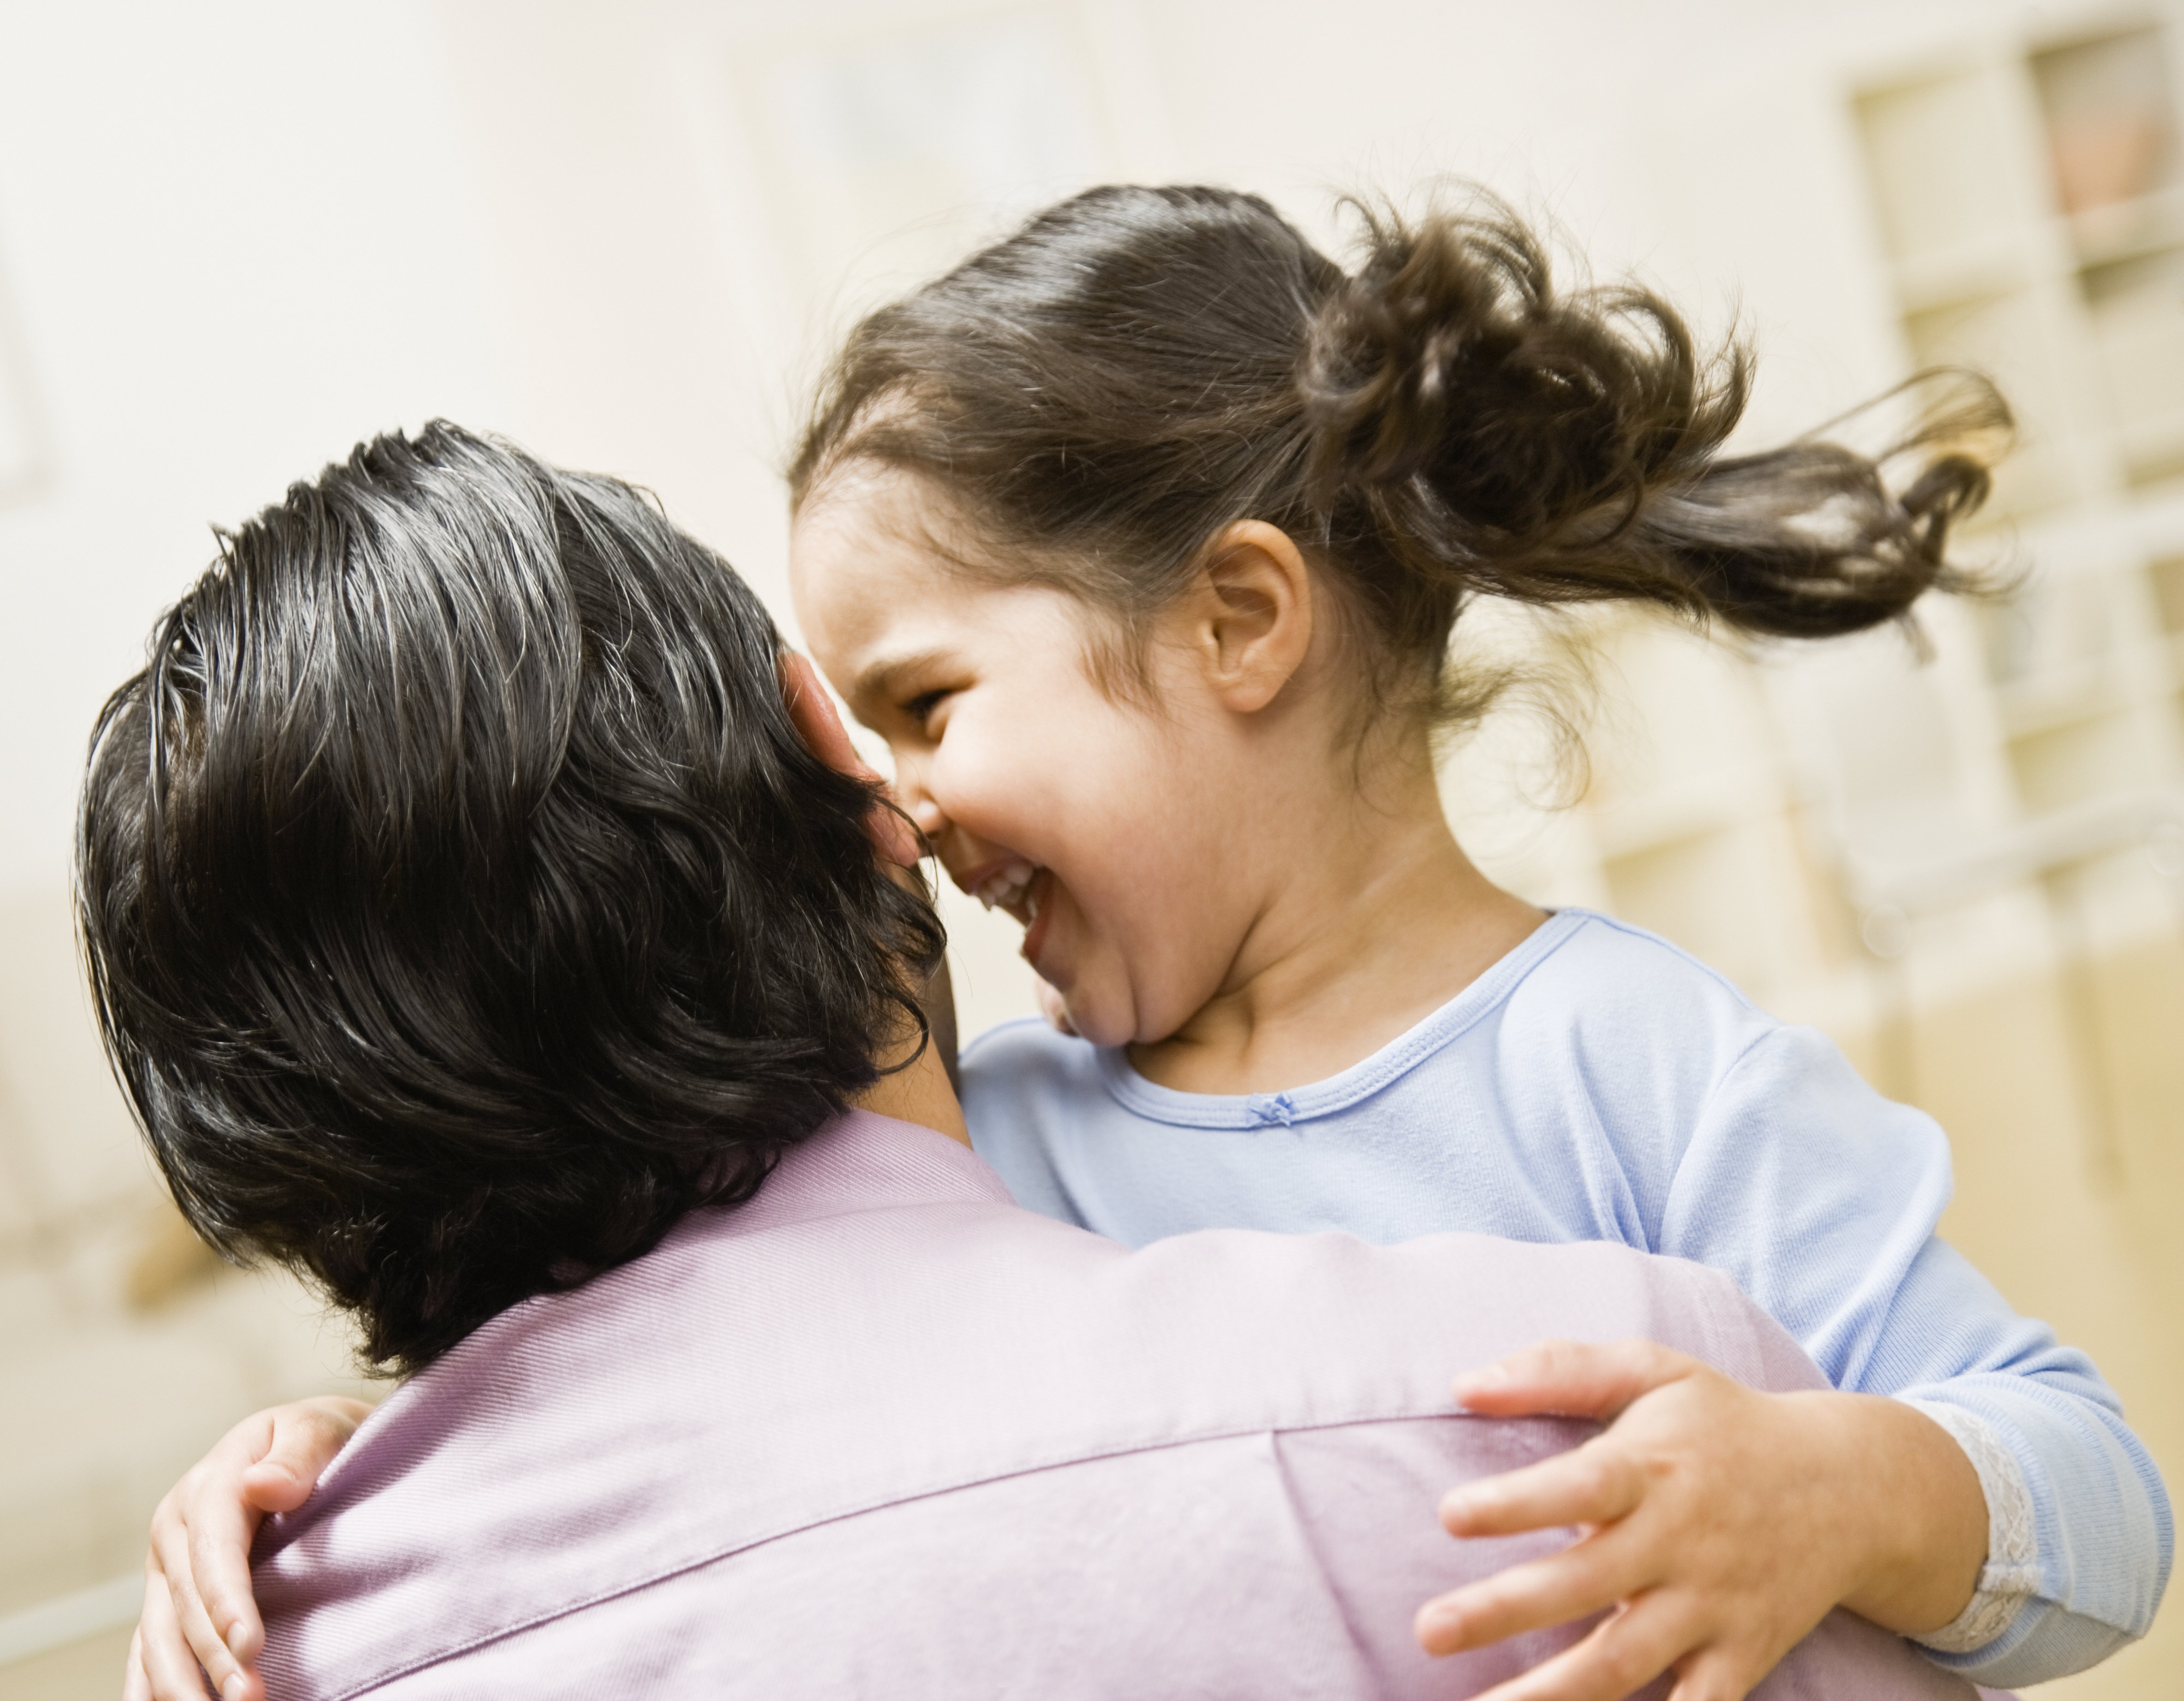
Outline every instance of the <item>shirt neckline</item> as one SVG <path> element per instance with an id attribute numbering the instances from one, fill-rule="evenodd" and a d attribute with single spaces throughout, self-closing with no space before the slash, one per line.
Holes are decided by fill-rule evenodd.
<path id="1" fill-rule="evenodd" d="M 939 1131 L 872 1111 L 854 1109 L 839 1115 L 783 1152 L 753 1198 L 716 1212 L 693 1211 L 685 1220 L 693 1233 L 702 1231 L 698 1220 L 718 1220 L 730 1234 L 753 1231 L 857 1211 L 973 1202 L 1012 1206 L 1015 1202 L 999 1177 L 970 1148 Z M 680 1223 L 666 1238 L 683 1231 Z"/>
<path id="2" fill-rule="evenodd" d="M 1332 1077 L 1275 1092 L 1231 1095 L 1190 1092 L 1151 1082 L 1134 1069 L 1123 1047 L 1097 1048 L 1095 1057 L 1100 1080 L 1112 1098 L 1130 1112 L 1171 1126 L 1223 1130 L 1287 1126 L 1338 1113 L 1384 1089 L 1434 1052 L 1450 1043 L 1500 1004 L 1529 972 L 1595 917 L 1587 909 L 1567 909 L 1551 912 L 1546 920 L 1446 1003 L 1378 1051 Z"/>

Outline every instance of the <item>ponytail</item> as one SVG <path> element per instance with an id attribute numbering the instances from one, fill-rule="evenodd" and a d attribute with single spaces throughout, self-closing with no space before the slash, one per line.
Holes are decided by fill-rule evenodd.
<path id="1" fill-rule="evenodd" d="M 1629 599 L 1758 634 L 1815 638 L 1856 631 L 1903 615 L 1929 589 L 1967 586 L 1944 554 L 1950 529 L 1989 493 L 1989 469 L 1966 445 L 2007 429 L 2008 411 L 1986 381 L 1962 373 L 1953 405 L 1883 461 L 1934 450 L 1900 494 L 1887 487 L 1880 463 L 1832 443 L 1805 440 L 1763 454 L 1724 457 L 1720 451 L 1747 405 L 1752 359 L 1741 345 L 1702 358 L 1680 315 L 1653 292 L 1630 286 L 1557 296 L 1540 243 L 1500 208 L 1483 216 L 1438 215 L 1416 226 L 1368 209 L 1364 262 L 1315 314 L 1300 381 L 1312 434 L 1313 498 L 1329 512 L 1361 505 L 1377 542 L 1429 609 L 1478 592 L 1535 605 Z"/>
<path id="2" fill-rule="evenodd" d="M 1988 493 L 1987 449 L 2007 431 L 2008 411 L 1986 381 L 1957 374 L 1953 402 L 1879 459 L 1809 438 L 1761 455 L 1723 454 L 1750 392 L 1751 354 L 1740 345 L 1706 356 L 1672 307 L 1636 286 L 1557 294 L 1542 245 L 1498 202 L 1415 221 L 1366 209 L 1361 264 L 1347 274 L 1259 197 L 1212 188 L 1109 186 L 1083 192 L 855 329 L 828 377 L 789 475 L 800 505 L 852 459 L 908 470 L 954 503 L 961 570 L 1003 581 L 1050 583 L 1138 626 L 1191 581 L 1208 540 L 1247 517 L 1280 525 L 1306 549 L 1357 632 L 1361 678 L 1373 705 L 1446 719 L 1474 710 L 1479 694 L 1444 678 L 1452 627 L 1475 595 L 1543 605 L 1633 600 L 1766 636 L 1827 637 L 1902 618 L 1925 591 L 1971 586 L 1946 555 L 1950 532 Z"/>

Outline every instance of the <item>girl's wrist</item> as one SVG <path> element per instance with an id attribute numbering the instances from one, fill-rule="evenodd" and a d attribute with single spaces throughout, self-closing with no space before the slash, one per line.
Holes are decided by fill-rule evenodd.
<path id="1" fill-rule="evenodd" d="M 1940 1424 L 1910 1405 L 1876 1395 L 1820 1393 L 1787 1397 L 1806 1404 L 1825 1454 L 1834 1461 L 1826 1474 L 1841 1496 L 1852 1562 L 1841 1605 L 1898 1634 L 1914 1636 L 1939 1630 L 1956 1620 L 1972 1600 L 1986 1559 L 1988 1506 L 1978 1473 L 1958 1442 Z"/>

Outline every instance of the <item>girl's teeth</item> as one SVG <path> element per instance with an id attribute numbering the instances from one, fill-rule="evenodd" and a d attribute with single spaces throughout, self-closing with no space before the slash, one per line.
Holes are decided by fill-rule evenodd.
<path id="1" fill-rule="evenodd" d="M 1008 864 L 981 882 L 975 894 L 985 908 L 1006 907 L 1017 900 L 1027 890 L 1038 871 L 1034 865 L 1020 860 Z"/>

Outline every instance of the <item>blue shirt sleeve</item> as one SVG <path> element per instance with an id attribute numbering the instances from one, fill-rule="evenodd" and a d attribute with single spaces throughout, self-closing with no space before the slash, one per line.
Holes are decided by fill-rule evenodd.
<path id="1" fill-rule="evenodd" d="M 2036 1593 L 1996 1639 L 1970 1653 L 1930 1657 L 1989 1686 L 2036 1684 L 2085 1668 L 2148 1630 L 2165 1583 L 2175 1543 L 2170 1509 L 2153 1459 L 2123 1421 L 2120 1402 L 2084 1354 L 2060 1345 L 2047 1326 L 2018 1315 L 1992 1286 L 1934 1233 L 1952 1189 L 1947 1142 L 1931 1118 L 1875 1094 L 1826 1037 L 1810 1029 L 1770 1026 L 1752 1040 L 1720 1077 L 1677 1164 L 1661 1219 L 1657 1249 L 1722 1269 L 1798 1338 L 1837 1387 L 1960 1406 L 1984 1421 L 2015 1458 L 2032 1506 L 2039 1580 Z"/>

